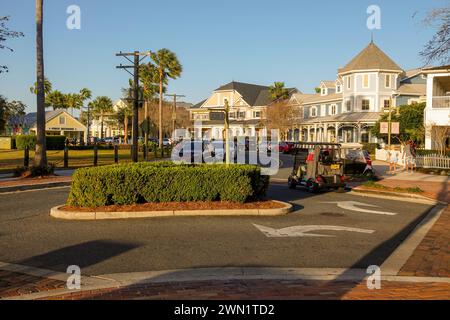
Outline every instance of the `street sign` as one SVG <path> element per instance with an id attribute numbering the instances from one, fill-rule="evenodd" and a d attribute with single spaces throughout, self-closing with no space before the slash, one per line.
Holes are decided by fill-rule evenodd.
<path id="1" fill-rule="evenodd" d="M 388 130 L 389 126 L 389 123 L 387 122 L 381 122 L 380 125 L 380 133 L 383 134 L 388 134 L 389 128 Z"/>
<path id="2" fill-rule="evenodd" d="M 400 133 L 400 129 L 399 122 L 392 122 L 391 125 L 391 134 L 398 134 Z"/>

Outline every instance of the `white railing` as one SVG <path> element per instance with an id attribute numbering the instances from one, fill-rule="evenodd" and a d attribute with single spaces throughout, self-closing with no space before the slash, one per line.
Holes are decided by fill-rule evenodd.
<path id="1" fill-rule="evenodd" d="M 434 96 L 432 99 L 432 108 L 450 108 L 450 96 Z"/>
<path id="2" fill-rule="evenodd" d="M 450 169 L 450 157 L 440 155 L 436 154 L 432 154 L 428 155 L 424 155 L 418 156 L 416 158 L 416 167 L 429 168 L 446 169 Z"/>

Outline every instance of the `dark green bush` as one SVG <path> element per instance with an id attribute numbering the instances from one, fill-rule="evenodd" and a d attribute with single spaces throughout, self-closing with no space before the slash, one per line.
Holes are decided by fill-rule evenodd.
<path id="1" fill-rule="evenodd" d="M 16 145 L 17 149 L 22 150 L 24 150 L 26 146 L 28 146 L 30 150 L 34 150 L 36 145 L 36 135 L 17 135 L 16 138 Z M 46 136 L 46 140 L 47 150 L 63 150 L 65 145 L 66 137 L 64 136 Z"/>
<path id="2" fill-rule="evenodd" d="M 16 145 L 17 149 L 22 150 L 23 150 L 28 146 L 30 150 L 34 150 L 35 149 L 36 141 L 36 136 L 34 135 L 17 135 L 15 141 L 16 139 Z"/>
<path id="3" fill-rule="evenodd" d="M 175 164 L 171 162 L 124 164 L 100 167 L 77 169 L 73 176 L 72 185 L 68 200 L 68 205 L 86 207 L 96 207 L 106 205 L 125 205 L 148 202 L 224 201 L 243 202 L 264 196 L 268 186 L 269 178 L 260 174 L 260 168 L 252 165 L 241 165 L 205 164 L 201 165 Z"/>
<path id="4" fill-rule="evenodd" d="M 66 141 L 66 137 L 64 136 L 46 136 L 46 142 L 47 150 L 63 150 L 65 146 Z"/>

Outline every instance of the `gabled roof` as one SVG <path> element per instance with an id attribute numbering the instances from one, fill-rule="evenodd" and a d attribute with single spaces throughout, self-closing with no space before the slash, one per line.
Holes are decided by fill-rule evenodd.
<path id="1" fill-rule="evenodd" d="M 265 106 L 272 103 L 269 92 L 269 86 L 265 86 L 233 81 L 214 90 L 214 92 L 235 90 L 241 95 L 243 100 L 250 106 Z M 207 99 L 206 99 L 190 108 L 193 109 L 199 108 L 204 104 Z M 290 95 L 299 91 L 295 88 L 286 88 Z"/>
<path id="2" fill-rule="evenodd" d="M 264 86 L 233 81 L 229 83 L 218 88 L 213 91 L 221 91 L 234 90 L 241 94 L 244 101 L 248 103 L 250 106 L 260 105 L 255 103 L 263 103 L 261 105 L 266 105 L 269 101 L 269 96 L 268 92 L 269 88 L 268 86 Z M 264 93 L 261 92 L 264 91 Z"/>
<path id="3" fill-rule="evenodd" d="M 420 95 L 425 96 L 426 94 L 426 84 L 402 84 L 398 87 L 397 91 L 399 94 L 406 95 Z"/>
<path id="4" fill-rule="evenodd" d="M 323 80 L 325 81 L 321 81 L 321 86 L 322 84 L 327 88 L 335 88 L 336 84 L 336 80 L 333 81 L 329 80 Z"/>
<path id="5" fill-rule="evenodd" d="M 353 71 L 364 70 L 390 70 L 402 72 L 402 69 L 388 56 L 379 48 L 372 42 L 357 55 L 344 67 L 338 70 L 340 74 L 349 72 Z"/>
<path id="6" fill-rule="evenodd" d="M 343 99 L 343 94 L 341 93 L 332 93 L 334 94 L 325 95 L 317 94 L 309 95 L 302 97 L 302 100 L 303 104 L 311 104 L 327 102 L 331 102 L 338 101 Z"/>

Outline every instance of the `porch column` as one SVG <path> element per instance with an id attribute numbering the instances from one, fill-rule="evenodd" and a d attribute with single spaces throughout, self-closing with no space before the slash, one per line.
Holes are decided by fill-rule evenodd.
<path id="1" fill-rule="evenodd" d="M 357 142 L 360 143 L 361 143 L 362 139 L 362 127 L 361 123 L 358 123 L 357 134 Z"/>
<path id="2" fill-rule="evenodd" d="M 339 122 L 336 122 L 335 125 L 335 139 L 336 141 L 334 142 L 338 143 L 339 141 Z"/>
<path id="3" fill-rule="evenodd" d="M 314 136 L 313 141 L 317 141 L 318 140 L 317 137 L 317 131 L 318 127 L 317 129 L 317 124 L 314 124 Z"/>

